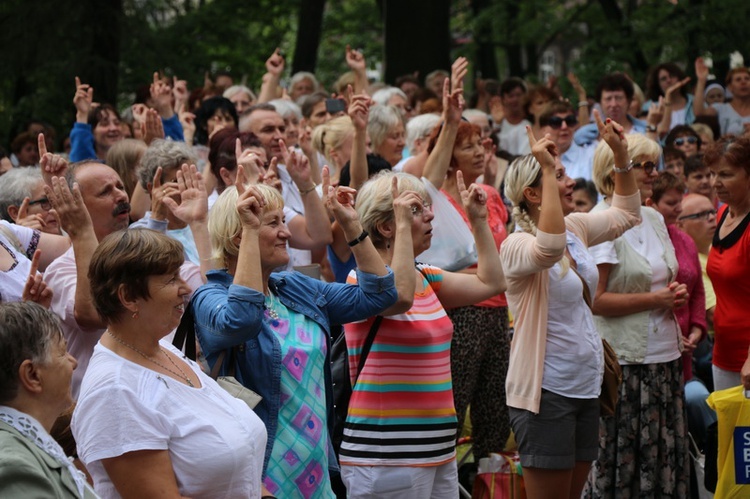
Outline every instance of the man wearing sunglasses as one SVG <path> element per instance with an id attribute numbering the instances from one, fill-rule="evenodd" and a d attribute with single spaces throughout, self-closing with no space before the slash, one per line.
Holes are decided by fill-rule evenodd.
<path id="1" fill-rule="evenodd" d="M 627 113 L 634 94 L 633 82 L 623 73 L 612 73 L 604 76 L 599 82 L 596 88 L 595 97 L 601 108 L 604 119 L 608 118 L 620 124 L 626 133 L 637 133 L 644 134 L 648 131 L 656 132 L 656 126 L 649 127 L 645 121 L 637 119 Z M 597 142 L 599 138 L 597 124 L 591 123 L 581 126 L 574 136 L 575 142 L 579 145 L 586 145 Z"/>
<path id="2" fill-rule="evenodd" d="M 574 179 L 581 178 L 592 180 L 593 157 L 595 149 L 595 144 L 580 146 L 573 141 L 573 136 L 579 125 L 574 109 L 569 102 L 559 101 L 552 101 L 540 117 L 539 121 L 543 134 L 550 134 L 550 138 L 554 141 L 561 156 L 561 161 L 566 170 L 568 176 Z"/>

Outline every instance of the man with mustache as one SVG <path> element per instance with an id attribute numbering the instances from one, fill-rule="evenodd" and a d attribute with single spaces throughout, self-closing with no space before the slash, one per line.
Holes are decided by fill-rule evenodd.
<path id="1" fill-rule="evenodd" d="M 99 316 L 91 300 L 87 274 L 91 256 L 99 241 L 110 234 L 128 228 L 130 208 L 129 199 L 122 181 L 116 171 L 103 163 L 87 160 L 70 165 L 65 175 L 68 185 L 78 184 L 82 199 L 90 218 L 91 225 L 86 229 L 94 233 L 70 233 L 73 246 L 48 266 L 44 277 L 48 287 L 54 291 L 51 309 L 60 317 L 69 352 L 78 360 L 78 368 L 73 372 L 72 387 L 73 398 L 77 398 L 82 378 L 86 371 L 95 346 L 106 329 L 106 324 Z M 202 283 L 199 268 L 192 264 L 184 264 L 180 273 L 193 289 Z M 77 286 L 78 281 L 86 282 L 86 286 Z"/>

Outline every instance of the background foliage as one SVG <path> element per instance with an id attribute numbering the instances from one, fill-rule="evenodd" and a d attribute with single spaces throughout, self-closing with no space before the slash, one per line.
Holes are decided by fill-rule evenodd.
<path id="1" fill-rule="evenodd" d="M 388 8 L 414 25 L 414 36 L 423 36 L 431 28 L 421 23 L 426 9 L 439 3 L 410 0 L 59 0 L 3 0 L 0 4 L 0 68 L 0 144 L 7 145 L 17 130 L 32 117 L 51 123 L 58 131 L 58 141 L 68 132 L 74 116 L 72 101 L 76 74 L 95 88 L 95 100 L 130 104 L 136 87 L 149 83 L 154 69 L 188 80 L 190 88 L 202 85 L 205 71 L 230 69 L 235 78 L 258 90 L 266 58 L 277 46 L 284 49 L 291 69 L 299 24 L 300 7 L 312 4 L 324 7 L 320 40 L 309 41 L 317 46 L 316 74 L 329 85 L 346 69 L 343 57 L 346 44 L 363 49 L 372 70 L 385 64 L 384 41 L 390 35 L 382 14 Z M 540 55 L 553 44 L 569 55 L 562 62 L 562 71 L 574 70 L 590 90 L 600 75 L 611 70 L 626 70 L 642 85 L 649 66 L 668 60 L 676 61 L 692 73 L 692 62 L 697 55 L 712 54 L 715 64 L 713 72 L 720 76 L 727 70 L 729 53 L 736 51 L 750 57 L 750 42 L 746 26 L 750 13 L 748 0 L 678 0 L 677 5 L 665 0 L 453 0 L 442 14 L 450 19 L 451 55 L 465 55 L 473 62 L 472 69 L 484 77 L 503 78 L 511 74 L 536 79 Z M 400 68 L 425 57 L 410 52 L 407 45 L 389 57 L 402 58 Z"/>

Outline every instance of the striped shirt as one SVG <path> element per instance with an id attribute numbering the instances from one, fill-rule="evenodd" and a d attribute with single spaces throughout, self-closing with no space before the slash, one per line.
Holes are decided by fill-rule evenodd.
<path id="1" fill-rule="evenodd" d="M 340 453 L 340 464 L 355 465 L 437 466 L 454 459 L 457 420 L 454 406 L 450 365 L 450 349 L 453 327 L 436 294 L 442 282 L 442 270 L 431 266 L 419 264 L 425 290 L 415 294 L 412 308 L 406 313 L 383 318 L 364 367 L 356 381 L 350 402 Z M 354 386 L 360 353 L 374 318 L 345 325 L 351 379 Z M 348 283 L 356 283 L 356 276 L 353 271 L 348 278 Z"/>

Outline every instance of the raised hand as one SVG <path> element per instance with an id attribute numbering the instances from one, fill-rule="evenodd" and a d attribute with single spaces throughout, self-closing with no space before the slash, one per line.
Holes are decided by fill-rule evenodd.
<path id="1" fill-rule="evenodd" d="M 183 135 L 187 144 L 191 146 L 193 145 L 193 138 L 196 130 L 195 119 L 195 114 L 184 110 L 178 113 L 178 117 L 183 129 Z"/>
<path id="2" fill-rule="evenodd" d="M 167 216 L 169 209 L 164 202 L 165 198 L 171 197 L 179 192 L 178 188 L 176 183 L 169 183 L 162 185 L 161 179 L 163 171 L 161 167 L 157 167 L 157 168 L 152 181 L 151 196 L 151 218 L 154 220 L 165 220 Z"/>
<path id="3" fill-rule="evenodd" d="M 282 192 L 282 184 L 278 174 L 278 161 L 276 157 L 273 157 L 269 163 L 268 169 L 266 171 L 262 176 L 262 182 L 267 185 L 276 189 L 280 192 Z"/>
<path id="4" fill-rule="evenodd" d="M 649 107 L 647 118 L 647 124 L 656 126 L 659 122 L 660 123 L 665 114 L 664 98 L 660 96 L 656 103 L 652 102 Z"/>
<path id="5" fill-rule="evenodd" d="M 476 183 L 472 183 L 467 190 L 462 172 L 457 169 L 456 176 L 457 188 L 461 197 L 463 206 L 472 225 L 475 221 L 486 220 L 488 215 L 487 202 L 487 195 L 483 188 Z"/>
<path id="6" fill-rule="evenodd" d="M 163 123 L 159 114 L 156 109 L 147 109 L 145 115 L 144 141 L 149 146 L 153 140 L 166 138 L 163 126 Z"/>
<path id="7" fill-rule="evenodd" d="M 359 219 L 356 211 L 354 207 L 354 201 L 356 194 L 356 190 L 350 187 L 342 186 L 334 187 L 330 185 L 330 174 L 328 166 L 324 166 L 321 173 L 322 177 L 322 183 L 325 205 L 328 210 L 343 229 L 345 233 L 350 232 L 356 232 L 351 229 L 353 225 L 359 224 Z"/>
<path id="8" fill-rule="evenodd" d="M 41 250 L 36 249 L 32 257 L 30 271 L 22 293 L 22 299 L 24 302 L 29 301 L 35 302 L 44 307 L 49 308 L 53 297 L 53 293 L 52 289 L 47 287 L 46 283 L 43 280 L 42 274 L 38 272 L 39 263 L 41 256 Z"/>
<path id="9" fill-rule="evenodd" d="M 463 89 L 464 83 L 464 79 L 468 71 L 468 67 L 469 63 L 465 57 L 458 57 L 453 63 L 451 69 L 451 90 L 455 90 L 459 88 Z"/>
<path id="10" fill-rule="evenodd" d="M 400 193 L 398 189 L 398 177 L 394 175 L 392 179 L 391 190 L 393 201 L 394 218 L 397 226 L 406 227 L 411 227 L 414 216 L 421 215 L 426 208 L 425 207 L 422 199 L 418 193 L 414 191 L 406 190 Z"/>
<path id="11" fill-rule="evenodd" d="M 709 73 L 709 69 L 705 62 L 705 60 L 701 57 L 697 57 L 694 64 L 695 68 L 696 78 L 704 81 L 708 79 Z"/>
<path id="12" fill-rule="evenodd" d="M 187 102 L 189 98 L 189 93 L 186 80 L 181 80 L 174 76 L 173 77 L 172 93 L 174 100 L 174 112 L 178 114 L 184 111 Z"/>
<path id="13" fill-rule="evenodd" d="M 366 70 L 366 61 L 363 53 L 354 49 L 351 49 L 350 45 L 346 44 L 346 54 L 345 56 L 347 65 L 351 70 L 355 72 L 359 71 L 362 72 Z"/>
<path id="14" fill-rule="evenodd" d="M 665 98 L 667 102 L 671 104 L 671 100 L 674 94 L 685 85 L 690 81 L 690 77 L 686 77 L 667 88 L 665 92 Z"/>
<path id="15" fill-rule="evenodd" d="M 577 76 L 571 71 L 567 73 L 567 78 L 579 98 L 579 101 L 586 99 L 586 92 L 583 86 L 580 82 Z"/>
<path id="16" fill-rule="evenodd" d="M 177 173 L 177 188 L 181 199 L 180 204 L 170 197 L 164 197 L 162 201 L 176 217 L 188 224 L 196 222 L 205 222 L 208 214 L 208 206 L 206 189 L 201 174 L 195 165 L 191 165 L 183 164 L 181 168 Z"/>
<path id="17" fill-rule="evenodd" d="M 243 166 L 246 175 L 250 183 L 258 183 L 263 173 L 263 164 L 259 156 L 254 152 L 249 149 L 243 151 L 240 138 L 236 138 L 236 142 L 235 151 L 236 163 Z"/>
<path id="18" fill-rule="evenodd" d="M 52 207 L 52 211 L 58 220 L 62 229 L 73 239 L 81 236 L 88 231 L 93 231 L 93 225 L 88 211 L 83 201 L 78 184 L 75 182 L 72 192 L 64 178 L 56 177 L 51 177 L 51 185 L 45 185 L 44 189 Z"/>
<path id="19" fill-rule="evenodd" d="M 18 210 L 15 222 L 18 225 L 42 231 L 47 226 L 43 216 L 39 214 L 28 215 L 28 210 L 30 199 L 29 197 L 25 197 Z"/>
<path id="20" fill-rule="evenodd" d="M 601 139 L 605 141 L 610 147 L 615 155 L 616 156 L 620 155 L 627 156 L 628 152 L 627 151 L 628 146 L 626 137 L 622 126 L 608 118 L 606 119 L 606 123 L 602 121 L 601 116 L 598 110 L 594 110 L 594 116 Z"/>
<path id="21" fill-rule="evenodd" d="M 443 118 L 447 124 L 457 124 L 461 121 L 462 113 L 464 108 L 463 89 L 460 87 L 450 91 L 450 79 L 445 79 L 443 87 Z"/>
<path id="22" fill-rule="evenodd" d="M 530 126 L 526 126 L 526 130 L 530 146 L 531 146 L 531 152 L 540 164 L 543 169 L 550 169 L 554 170 L 556 168 L 555 159 L 558 155 L 558 151 L 557 146 L 554 141 L 550 138 L 550 134 L 546 134 L 541 139 L 537 140 Z"/>
<path id="23" fill-rule="evenodd" d="M 369 95 L 365 92 L 355 95 L 350 84 L 347 88 L 347 92 L 349 104 L 347 112 L 356 130 L 363 131 L 366 129 L 369 117 L 369 110 L 373 103 L 373 102 Z"/>
<path id="24" fill-rule="evenodd" d="M 264 203 L 264 198 L 255 186 L 250 185 L 239 195 L 236 206 L 243 227 L 258 230 L 261 225 L 262 215 Z"/>
<path id="25" fill-rule="evenodd" d="M 285 62 L 284 58 L 280 53 L 280 49 L 276 48 L 269 58 L 266 60 L 265 65 L 267 72 L 279 78 L 283 72 L 285 68 Z"/>
<path id="26" fill-rule="evenodd" d="M 73 102 L 76 108 L 76 120 L 80 123 L 88 123 L 88 115 L 93 105 L 93 94 L 94 90 L 89 84 L 82 84 L 80 79 L 77 75 L 75 78 L 76 92 L 75 91 Z"/>
<path id="27" fill-rule="evenodd" d="M 150 93 L 152 102 L 154 107 L 158 112 L 160 116 L 166 119 L 170 118 L 174 115 L 174 111 L 172 107 L 172 92 L 169 86 L 161 78 L 158 72 L 153 72 L 153 82 L 150 86 Z"/>
<path id="28" fill-rule="evenodd" d="M 38 136 L 38 146 L 40 158 L 40 167 L 45 184 L 50 184 L 51 177 L 54 176 L 63 177 L 67 171 L 68 167 L 68 161 L 61 155 L 50 153 L 47 151 L 46 142 L 43 134 L 41 132 Z"/>

